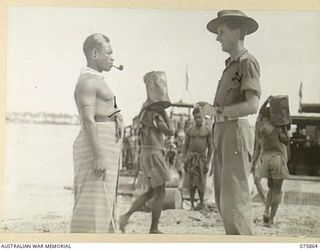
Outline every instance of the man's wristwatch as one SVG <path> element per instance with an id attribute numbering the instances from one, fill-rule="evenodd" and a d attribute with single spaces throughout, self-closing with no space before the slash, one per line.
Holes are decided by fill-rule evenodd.
<path id="1" fill-rule="evenodd" d="M 219 106 L 216 112 L 217 112 L 218 115 L 222 115 L 223 111 L 224 111 L 224 107 L 223 106 Z"/>

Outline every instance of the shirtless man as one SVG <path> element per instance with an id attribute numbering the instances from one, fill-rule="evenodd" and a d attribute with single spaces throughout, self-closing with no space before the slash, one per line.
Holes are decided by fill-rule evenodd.
<path id="1" fill-rule="evenodd" d="M 188 129 L 186 133 L 186 138 L 183 151 L 185 162 L 184 169 L 185 167 L 184 187 L 190 189 L 190 194 L 191 210 L 195 210 L 194 203 L 194 199 L 196 190 L 198 190 L 200 200 L 200 204 L 199 208 L 203 210 L 204 200 L 204 196 L 206 179 L 206 175 L 209 168 L 209 164 L 212 153 L 212 139 L 211 135 L 210 130 L 203 125 L 203 117 L 198 107 L 193 110 L 193 116 L 195 121 L 195 125 Z"/>
<path id="2" fill-rule="evenodd" d="M 154 198 L 152 205 L 152 219 L 149 233 L 154 234 L 160 234 L 162 233 L 158 228 L 159 221 L 165 196 L 165 182 L 170 180 L 170 174 L 168 166 L 165 159 L 165 149 L 164 145 L 165 139 L 165 135 L 170 136 L 174 135 L 174 127 L 167 114 L 164 109 L 154 109 L 149 106 L 148 100 L 143 106 L 139 116 L 141 125 L 140 131 L 141 139 L 141 150 L 139 158 L 139 162 L 144 178 L 144 183 L 148 186 L 148 190 L 134 201 L 127 213 L 120 216 L 120 229 L 123 233 L 125 231 L 125 227 L 130 217 L 134 212 L 139 211 L 142 206 L 148 201 Z M 152 75 L 163 74 L 165 72 L 150 72 L 144 76 L 144 80 L 148 85 L 148 78 L 152 78 Z"/>
<path id="3" fill-rule="evenodd" d="M 169 147 L 169 149 L 166 153 L 166 160 L 170 168 L 171 169 L 173 170 L 175 165 L 176 159 L 176 153 L 177 155 L 176 149 L 176 145 L 173 143 L 171 143 Z"/>
<path id="4" fill-rule="evenodd" d="M 97 233 L 114 232 L 113 212 L 115 203 L 116 193 L 116 187 L 118 176 L 118 162 L 120 154 L 120 140 L 122 128 L 122 119 L 117 106 L 115 96 L 110 88 L 104 79 L 102 72 L 111 70 L 114 60 L 109 38 L 101 34 L 95 34 L 88 36 L 84 43 L 83 48 L 87 61 L 87 67 L 83 69 L 77 83 L 74 94 L 75 101 L 78 109 L 81 121 L 81 128 L 73 146 L 74 172 L 74 184 L 75 198 L 71 224 L 71 232 L 93 232 Z"/>
<path id="5" fill-rule="evenodd" d="M 261 120 L 258 120 L 256 124 L 257 128 L 257 140 L 254 157 L 253 166 L 256 168 L 255 171 L 256 176 L 263 178 L 268 178 L 268 186 L 269 190 L 267 194 L 265 210 L 263 216 L 264 221 L 268 226 L 272 226 L 279 205 L 281 200 L 281 191 L 283 180 L 289 176 L 287 165 L 287 146 L 289 143 L 289 138 L 286 126 L 277 127 L 272 125 L 271 121 L 269 108 L 263 107 L 260 112 Z M 261 164 L 257 163 L 261 159 Z"/>
<path id="6" fill-rule="evenodd" d="M 134 129 L 132 127 L 130 130 L 130 134 L 126 139 L 126 157 L 125 159 L 127 171 L 128 170 L 133 172 L 137 169 L 134 169 L 134 168 L 136 164 L 137 145 L 137 139 L 134 133 Z"/>
<path id="7" fill-rule="evenodd" d="M 175 142 L 177 150 L 177 153 L 175 163 L 175 168 L 179 175 L 179 188 L 181 187 L 180 184 L 181 182 L 182 184 L 183 174 L 183 150 L 185 137 L 185 133 L 183 129 L 181 128 L 180 130 L 176 131 L 176 135 Z"/>

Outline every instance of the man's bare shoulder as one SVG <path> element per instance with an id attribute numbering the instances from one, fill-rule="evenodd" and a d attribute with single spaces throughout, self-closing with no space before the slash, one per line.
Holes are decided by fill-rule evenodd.
<path id="1" fill-rule="evenodd" d="M 189 136 L 194 132 L 195 128 L 195 126 L 192 126 L 186 130 L 185 134 Z"/>
<path id="2" fill-rule="evenodd" d="M 90 74 L 82 74 L 78 79 L 78 81 L 76 87 L 76 92 L 88 92 L 95 91 L 99 88 L 101 84 L 101 80 L 100 78 Z"/>
<path id="3" fill-rule="evenodd" d="M 210 131 L 207 127 L 203 126 L 202 125 L 200 132 L 201 130 L 200 135 L 200 137 L 208 137 L 210 135 Z"/>
<path id="4" fill-rule="evenodd" d="M 208 127 L 204 127 L 205 131 L 205 133 L 208 137 L 210 135 L 211 137 L 211 131 Z"/>

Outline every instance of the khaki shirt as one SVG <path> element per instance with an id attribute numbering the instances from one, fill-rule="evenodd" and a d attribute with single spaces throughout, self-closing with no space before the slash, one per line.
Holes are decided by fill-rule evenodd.
<path id="1" fill-rule="evenodd" d="M 246 50 L 244 50 L 235 61 L 230 58 L 226 59 L 226 67 L 224 70 L 221 78 L 218 85 L 214 101 L 213 106 L 226 106 L 246 101 L 245 94 L 246 90 L 253 90 L 260 99 L 261 94 L 260 77 L 260 70 L 259 65 L 256 59 Z"/>

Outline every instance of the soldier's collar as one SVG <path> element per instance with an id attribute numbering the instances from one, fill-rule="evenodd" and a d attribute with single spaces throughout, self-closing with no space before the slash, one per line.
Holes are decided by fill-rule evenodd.
<path id="1" fill-rule="evenodd" d="M 247 49 L 243 49 L 243 50 L 239 52 L 239 53 L 232 57 L 230 57 L 226 60 L 225 64 L 226 62 L 226 66 L 228 66 L 233 62 L 240 61 L 240 62 L 247 58 L 247 54 L 248 50 Z"/>
<path id="2" fill-rule="evenodd" d="M 99 72 L 92 68 L 88 67 L 85 67 L 81 69 L 81 74 L 88 73 L 96 75 L 101 77 L 104 78 L 105 76 L 103 72 Z"/>

